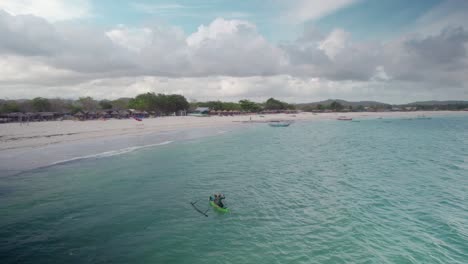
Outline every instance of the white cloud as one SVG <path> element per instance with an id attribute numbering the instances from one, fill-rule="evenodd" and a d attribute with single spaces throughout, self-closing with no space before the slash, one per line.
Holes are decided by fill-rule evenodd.
<path id="1" fill-rule="evenodd" d="M 348 100 L 374 100 L 392 103 L 402 103 L 420 100 L 445 100 L 467 98 L 466 89 L 461 88 L 451 89 L 449 93 L 430 87 L 426 89 L 414 89 L 414 83 L 402 81 L 391 82 L 373 81 L 335 81 L 319 78 L 301 78 L 288 75 L 237 77 L 226 76 L 175 78 L 148 76 L 95 79 L 76 84 L 46 85 L 37 85 L 10 84 L 2 85 L 2 98 L 16 98 L 51 97 L 74 98 L 82 96 L 89 96 L 99 99 L 114 99 L 122 97 L 133 97 L 138 94 L 147 92 L 184 94 L 188 99 L 195 99 L 200 101 L 215 100 L 236 101 L 247 98 L 260 102 L 272 97 L 295 103 L 308 102 L 336 98 Z"/>
<path id="2" fill-rule="evenodd" d="M 56 68 L 45 63 L 25 58 L 27 57 L 6 55 L 0 57 L 0 87 L 4 85 L 26 84 L 47 85 L 55 85 L 59 82 L 67 81 L 80 80 L 81 76 L 77 73 L 69 70 Z"/>
<path id="3" fill-rule="evenodd" d="M 246 33 L 256 33 L 256 26 L 246 21 L 238 20 L 225 20 L 222 18 L 217 18 L 207 26 L 203 25 L 199 26 L 196 32 L 187 37 L 187 44 L 190 46 L 194 46 L 198 47 L 205 42 L 211 41 L 231 35 Z"/>
<path id="4" fill-rule="evenodd" d="M 147 47 L 151 44 L 151 40 L 152 30 L 146 27 L 140 28 L 129 28 L 123 25 L 119 25 L 119 26 L 106 32 L 107 37 L 108 37 L 115 43 L 123 47 L 136 52 L 140 52 L 143 48 Z"/>
<path id="5" fill-rule="evenodd" d="M 278 73 L 281 66 L 283 55 L 281 50 L 267 41 L 265 38 L 258 33 L 255 26 L 249 22 L 237 20 L 226 20 L 219 18 L 207 26 L 200 26 L 196 32 L 187 37 L 189 59 L 193 66 L 192 70 L 195 75 L 230 75 L 237 76 L 260 75 L 269 75 Z"/>
<path id="6" fill-rule="evenodd" d="M 242 20 L 230 20 L 219 18 L 187 35 L 179 28 L 155 25 L 143 27 L 132 27 L 121 25 L 105 30 L 74 24 L 50 23 L 46 20 L 35 16 L 13 16 L 5 12 L 0 13 L 0 97 L 22 97 L 47 96 L 76 97 L 86 95 L 102 98 L 116 98 L 148 91 L 174 93 L 181 93 L 188 97 L 203 100 L 234 100 L 248 98 L 260 101 L 272 96 L 293 102 L 301 102 L 332 98 L 381 100 L 391 102 L 414 99 L 433 99 L 468 98 L 468 57 L 467 53 L 468 33 L 463 27 L 454 27 L 423 35 L 406 35 L 384 43 L 352 40 L 349 32 L 339 29 L 324 33 L 306 28 L 303 35 L 295 41 L 278 45 L 270 42 L 261 35 L 253 23 Z"/>
<path id="7" fill-rule="evenodd" d="M 333 60 L 342 50 L 346 48 L 346 46 L 349 42 L 350 36 L 350 34 L 341 29 L 335 29 L 322 41 L 320 42 L 319 47 L 320 50 L 323 50 L 328 57 Z"/>
<path id="8" fill-rule="evenodd" d="M 57 21 L 74 19 L 89 16 L 91 12 L 91 5 L 89 0 L 0 0 L 0 8 L 11 14 L 18 15 L 33 15 L 44 18 L 52 22 Z"/>

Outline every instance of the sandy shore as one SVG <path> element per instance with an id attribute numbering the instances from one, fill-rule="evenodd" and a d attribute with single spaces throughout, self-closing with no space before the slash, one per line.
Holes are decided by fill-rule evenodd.
<path id="1" fill-rule="evenodd" d="M 220 131 L 234 129 L 243 125 L 255 124 L 259 122 L 266 122 L 270 120 L 292 120 L 296 121 L 319 120 L 335 120 L 340 116 L 346 116 L 354 119 L 397 118 L 411 118 L 423 115 L 429 117 L 447 115 L 468 115 L 468 112 L 458 112 L 439 111 L 435 112 L 370 112 L 348 113 L 324 113 L 314 114 L 310 113 L 263 115 L 252 115 L 221 117 L 216 116 L 210 117 L 169 117 L 144 119 L 141 123 L 131 119 L 122 120 L 68 121 L 38 122 L 26 124 L 12 123 L 0 125 L 0 174 L 12 174 L 31 169 L 50 165 L 62 160 L 73 160 L 80 157 L 85 157 L 99 153 L 109 153 L 109 151 L 119 151 L 123 149 L 155 145 L 179 139 L 193 138 L 215 134 Z"/>

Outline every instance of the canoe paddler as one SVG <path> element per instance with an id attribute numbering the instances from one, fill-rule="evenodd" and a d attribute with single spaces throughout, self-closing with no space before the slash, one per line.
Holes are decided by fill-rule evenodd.
<path id="1" fill-rule="evenodd" d="M 225 199 L 225 196 L 223 194 L 219 193 L 218 194 L 214 194 L 214 203 L 219 206 L 219 207 L 224 208 L 224 204 L 222 202 L 223 199 Z"/>

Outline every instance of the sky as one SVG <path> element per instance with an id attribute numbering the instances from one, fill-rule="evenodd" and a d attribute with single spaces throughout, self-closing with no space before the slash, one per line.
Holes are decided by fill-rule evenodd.
<path id="1" fill-rule="evenodd" d="M 396 104 L 427 100 L 468 100 L 468 0 L 262 0 L 181 0 L 177 1 L 121 0 L 0 0 L 0 99 L 24 99 L 38 97 L 78 98 L 85 95 L 98 99 L 116 99 L 122 97 L 132 97 L 145 92 L 182 94 L 190 100 L 212 100 L 235 101 L 245 98 L 260 102 L 273 97 L 293 103 L 311 102 L 328 99 L 373 100 Z"/>

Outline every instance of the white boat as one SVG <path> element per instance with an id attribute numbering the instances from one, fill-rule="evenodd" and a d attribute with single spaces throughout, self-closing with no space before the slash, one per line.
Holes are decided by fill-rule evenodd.
<path id="1" fill-rule="evenodd" d="M 341 116 L 336 119 L 338 120 L 345 121 L 349 121 L 354 120 L 352 118 L 344 116 Z"/>
<path id="2" fill-rule="evenodd" d="M 431 117 L 428 117 L 424 115 L 418 115 L 416 119 L 431 119 Z"/>
<path id="3" fill-rule="evenodd" d="M 290 122 L 276 121 L 271 121 L 267 124 L 271 127 L 287 127 L 291 124 Z"/>

